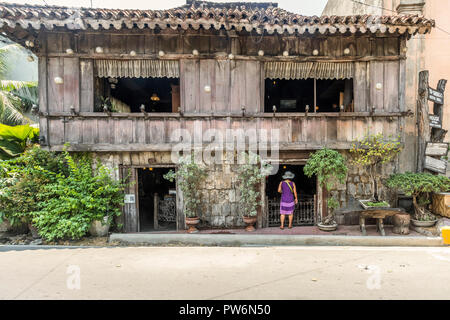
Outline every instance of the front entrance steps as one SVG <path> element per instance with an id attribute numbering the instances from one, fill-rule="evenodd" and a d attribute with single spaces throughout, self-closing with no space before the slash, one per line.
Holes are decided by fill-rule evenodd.
<path id="1" fill-rule="evenodd" d="M 306 245 L 327 246 L 443 246 L 443 242 L 441 237 L 427 237 L 413 231 L 407 236 L 392 234 L 392 226 L 386 226 L 386 236 L 383 237 L 378 234 L 375 226 L 368 226 L 367 231 L 368 236 L 362 236 L 357 226 L 339 226 L 335 232 L 322 232 L 316 227 L 313 226 L 309 227 L 297 227 L 281 230 L 277 227 L 258 229 L 253 233 L 246 232 L 242 229 L 217 229 L 201 230 L 196 234 L 188 234 L 182 231 L 166 232 L 132 233 L 114 233 L 110 235 L 109 241 L 123 244 L 142 245 L 211 246 L 302 246 Z"/>

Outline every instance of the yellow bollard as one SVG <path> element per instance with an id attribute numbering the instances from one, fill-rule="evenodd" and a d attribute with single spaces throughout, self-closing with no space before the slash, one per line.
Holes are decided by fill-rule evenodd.
<path id="1" fill-rule="evenodd" d="M 444 244 L 450 245 L 450 226 L 446 226 L 441 228 L 441 233 L 443 240 Z"/>

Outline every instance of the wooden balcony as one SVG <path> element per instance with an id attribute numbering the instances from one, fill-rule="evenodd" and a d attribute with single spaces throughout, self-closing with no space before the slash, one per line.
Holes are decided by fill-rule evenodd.
<path id="1" fill-rule="evenodd" d="M 171 141 L 171 133 L 177 129 L 186 129 L 192 138 L 201 136 L 201 132 L 211 129 L 218 129 L 225 139 L 227 129 L 265 129 L 270 137 L 271 129 L 279 129 L 279 150 L 312 150 L 321 148 L 325 146 L 335 149 L 349 149 L 353 140 L 360 138 L 366 133 L 377 133 L 381 132 L 385 135 L 398 135 L 401 131 L 404 118 L 410 114 L 405 112 L 399 113 L 376 112 L 372 114 L 368 112 L 353 112 L 351 113 L 276 113 L 261 113 L 240 115 L 236 114 L 189 114 L 181 115 L 177 113 L 110 113 L 81 113 L 77 114 L 63 113 L 42 114 L 40 118 L 41 134 L 41 141 L 49 150 L 60 151 L 65 143 L 70 143 L 69 150 L 78 151 L 107 151 L 111 152 L 132 151 L 170 151 L 176 142 Z"/>

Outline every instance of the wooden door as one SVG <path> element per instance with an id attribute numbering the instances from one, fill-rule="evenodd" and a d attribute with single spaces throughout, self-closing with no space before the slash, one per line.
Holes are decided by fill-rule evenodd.
<path id="1" fill-rule="evenodd" d="M 125 202 L 122 210 L 123 214 L 124 232 L 140 232 L 139 220 L 139 216 L 138 199 L 139 199 L 138 190 L 137 169 L 127 166 L 122 166 L 120 171 L 121 173 L 121 178 L 127 185 L 124 191 L 125 197 Z"/>

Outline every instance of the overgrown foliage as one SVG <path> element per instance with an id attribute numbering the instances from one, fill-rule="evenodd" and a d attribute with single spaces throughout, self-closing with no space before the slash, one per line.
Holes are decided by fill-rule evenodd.
<path id="1" fill-rule="evenodd" d="M 198 209 L 200 208 L 202 200 L 202 196 L 200 187 L 202 182 L 207 176 L 206 170 L 197 164 L 194 159 L 194 153 L 192 153 L 190 157 L 181 157 L 179 160 L 179 165 L 176 171 L 171 170 L 162 177 L 171 182 L 175 180 L 177 181 L 178 185 L 182 192 L 183 198 L 185 215 L 188 217 L 198 217 Z"/>
<path id="2" fill-rule="evenodd" d="M 378 201 L 378 190 L 379 180 L 377 172 L 380 165 L 394 160 L 395 158 L 401 150 L 401 144 L 398 137 L 396 138 L 389 136 L 387 141 L 381 132 L 375 135 L 367 134 L 360 140 L 354 142 L 350 151 L 353 164 L 361 165 L 367 168 L 372 182 L 372 198 L 376 201 Z"/>
<path id="3" fill-rule="evenodd" d="M 38 197 L 44 186 L 55 182 L 55 178 L 54 173 L 60 172 L 66 175 L 69 173 L 64 163 L 64 159 L 61 153 L 53 153 L 42 150 L 37 146 L 33 146 L 20 156 L 14 159 L 6 161 L 0 161 L 0 215 L 8 219 L 12 225 L 16 225 L 22 222 L 27 223 L 31 223 L 32 217 L 31 213 L 36 210 L 39 202 Z"/>
<path id="4" fill-rule="evenodd" d="M 450 191 L 450 179 L 447 177 L 439 175 L 434 175 L 427 173 L 414 173 L 408 172 L 404 173 L 391 175 L 386 182 L 386 186 L 393 189 L 402 191 L 407 195 L 413 198 L 415 220 L 433 220 L 436 218 L 425 207 L 428 202 L 429 204 L 429 193 L 446 192 Z"/>
<path id="5" fill-rule="evenodd" d="M 9 126 L 0 123 L 0 160 L 4 160 L 13 158 L 18 156 L 24 152 L 26 147 L 33 143 L 37 143 L 39 138 L 39 128 L 34 128 L 28 125 Z"/>
<path id="6" fill-rule="evenodd" d="M 120 206 L 123 201 L 123 184 L 111 178 L 110 171 L 98 161 L 94 167 L 91 155 L 84 154 L 73 156 L 65 150 L 61 153 L 54 153 L 45 151 L 35 146 L 16 159 L 0 162 L 1 173 L 0 186 L 0 209 L 5 217 L 12 222 L 22 221 L 33 224 L 44 239 L 50 241 L 61 239 L 78 239 L 86 235 L 92 221 L 108 217 L 108 223 L 112 222 L 114 216 L 120 215 Z"/>
<path id="7" fill-rule="evenodd" d="M 346 163 L 346 159 L 339 152 L 326 148 L 317 151 L 312 154 L 304 167 L 304 174 L 308 177 L 316 176 L 321 187 L 322 187 L 329 191 L 339 183 L 344 183 L 345 181 L 348 169 Z M 339 202 L 334 197 L 330 197 L 327 203 L 330 210 L 327 216 L 322 223 L 330 225 L 335 223 L 334 210 L 339 207 Z"/>
<path id="8" fill-rule="evenodd" d="M 264 178 L 269 175 L 272 169 L 271 165 L 261 160 L 261 158 L 256 154 L 252 152 L 247 153 L 243 152 L 240 157 L 244 160 L 244 164 L 240 165 L 237 178 L 238 180 L 238 185 L 240 196 L 240 207 L 241 211 L 244 216 L 257 216 L 257 209 L 261 204 L 259 188 Z"/>

